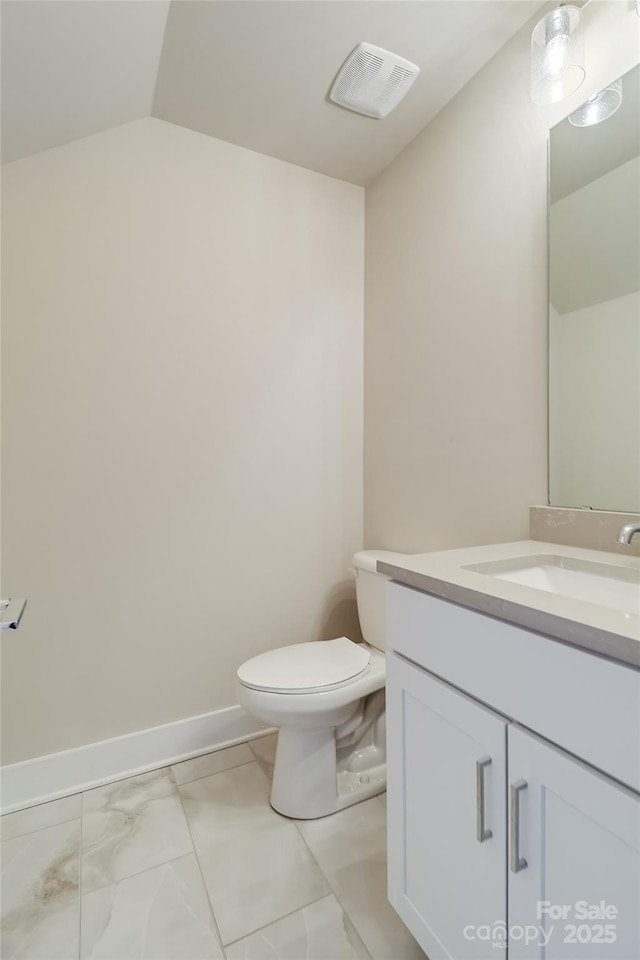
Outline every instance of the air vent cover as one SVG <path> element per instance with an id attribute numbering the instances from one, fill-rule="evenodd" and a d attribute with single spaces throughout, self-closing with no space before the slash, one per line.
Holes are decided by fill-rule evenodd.
<path id="1" fill-rule="evenodd" d="M 331 89 L 329 96 L 332 101 L 359 113 L 375 118 L 385 118 L 406 94 L 419 73 L 419 67 L 411 62 L 395 54 L 363 41 L 354 50 L 347 59 L 339 72 Z"/>

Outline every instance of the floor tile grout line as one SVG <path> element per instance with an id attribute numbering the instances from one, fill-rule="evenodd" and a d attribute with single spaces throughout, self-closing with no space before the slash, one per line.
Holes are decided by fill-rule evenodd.
<path id="1" fill-rule="evenodd" d="M 191 829 L 191 825 L 185 808 L 184 801 L 180 788 L 175 779 L 173 771 L 170 771 L 174 781 L 191 842 L 193 850 L 193 854 L 206 898 L 220 948 L 223 956 L 226 960 L 226 953 L 219 926 L 209 891 L 206 882 L 200 861 L 196 845 Z"/>
<path id="2" fill-rule="evenodd" d="M 360 941 L 369 955 L 371 956 L 369 949 L 364 941 L 360 932 L 347 911 L 339 896 L 337 891 L 320 865 L 316 856 L 307 841 L 299 825 L 301 822 L 305 823 L 309 822 L 297 820 L 293 817 L 286 817 L 282 814 L 278 814 L 284 819 L 294 824 L 299 836 L 307 849 L 311 858 L 315 864 L 330 890 L 343 913 L 357 934 Z M 267 796 L 267 802 L 271 805 L 271 789 Z M 258 764 L 267 781 L 269 780 L 262 767 Z M 316 903 L 318 899 L 323 899 L 322 896 L 311 902 Z M 269 783 L 269 788 L 272 786 Z M 272 810 L 275 808 L 271 807 Z"/>
<path id="3" fill-rule="evenodd" d="M 182 796 L 180 792 L 180 786 L 187 786 L 192 782 L 198 781 L 190 781 L 187 783 L 179 785 L 175 780 L 171 767 L 161 768 L 166 769 L 168 772 L 175 788 L 179 799 L 182 813 L 185 819 L 187 829 L 191 845 L 191 851 L 170 857 L 160 862 L 128 874 L 120 878 L 111 880 L 92 889 L 85 891 L 81 881 L 80 888 L 81 896 L 87 896 L 98 890 L 102 890 L 127 880 L 132 877 L 139 876 L 157 868 L 184 858 L 184 857 L 193 855 L 197 861 L 199 870 L 202 877 L 202 872 L 200 868 L 200 864 L 192 834 L 188 818 L 185 811 Z M 83 799 L 82 813 L 80 818 L 76 818 L 82 821 L 84 810 L 84 793 L 81 795 Z M 239 766 L 244 766 L 257 761 L 249 761 Z M 222 773 L 229 772 L 223 770 L 217 773 Z M 82 881 L 82 862 L 81 864 L 81 879 Z M 227 770 L 237 769 L 232 767 Z M 90 790 L 84 792 L 91 792 L 94 788 Z M 209 776 L 216 776 L 216 773 Z"/>
<path id="4" fill-rule="evenodd" d="M 320 903 L 332 896 L 346 917 L 348 915 L 332 888 L 328 893 L 323 893 L 321 897 L 316 897 L 315 900 L 310 900 L 309 903 L 303 903 L 302 906 L 290 911 L 275 919 L 268 922 L 270 923 L 263 923 L 261 927 L 257 927 L 249 933 L 246 933 L 242 936 L 223 944 L 225 950 L 237 943 L 242 943 L 243 940 L 247 940 L 254 935 L 275 925 L 275 924 L 294 916 L 309 907 L 313 907 L 316 903 Z M 351 917 L 347 917 L 369 957 L 372 957 L 365 943 L 353 924 Z"/>
<path id="5" fill-rule="evenodd" d="M 2 844 L 34 834 L 39 833 L 45 830 L 71 823 L 82 818 L 80 814 L 79 816 L 70 817 L 60 821 L 26 831 L 7 838 L 1 838 L 0 841 Z M 7 814 L 4 816 L 10 816 L 13 814 Z M 0 837 L 1 835 L 1 824 L 0 826 Z"/>
<path id="6" fill-rule="evenodd" d="M 185 786 L 190 783 L 198 782 L 199 780 L 208 778 L 208 777 L 217 775 L 219 773 L 224 773 L 253 762 L 258 762 L 254 755 L 252 759 L 243 761 L 230 767 L 226 767 L 220 770 L 215 771 L 212 773 L 206 773 L 188 780 L 180 781 L 180 784 L 176 779 L 176 784 L 178 787 Z M 171 765 L 168 769 L 172 771 L 175 780 L 175 775 L 172 768 L 175 765 Z M 190 761 L 182 761 L 186 763 Z"/>
<path id="7" fill-rule="evenodd" d="M 218 935 L 220 944 L 226 959 L 226 948 L 264 929 L 282 918 L 277 918 L 240 937 L 225 943 L 221 935 L 211 897 L 203 873 L 196 845 L 192 835 L 189 820 L 184 805 L 182 794 L 180 793 L 179 784 L 178 790 L 184 813 L 194 849 L 194 853 L 207 897 Z M 258 760 L 254 755 L 254 760 L 237 766 L 246 766 L 250 763 L 255 763 L 258 770 L 260 770 L 268 783 L 268 779 Z M 267 805 L 270 806 L 269 799 L 269 791 L 268 789 L 265 797 Z M 290 916 L 297 911 L 295 910 L 285 915 Z M 322 897 L 309 902 L 312 904 Z M 300 909 L 310 905 L 305 903 Z M 239 767 L 232 767 L 227 770 L 237 769 Z M 218 771 L 218 773 L 223 773 L 228 771 Z M 323 877 L 325 875 L 320 871 Z M 211 776 L 216 776 L 216 773 Z M 327 896 L 327 893 L 322 896 Z M 188 784 L 184 784 L 186 787 Z M 313 858 L 315 863 L 315 858 Z"/>
<path id="8" fill-rule="evenodd" d="M 321 867 L 299 826 L 299 822 L 310 822 L 293 820 L 298 830 L 298 832 L 318 867 L 344 914 L 348 919 L 358 936 L 369 956 L 373 957 L 356 923 L 350 914 L 333 884 Z M 371 799 L 376 799 L 376 797 L 372 797 Z M 343 809 L 349 809 L 348 807 Z"/>
<path id="9" fill-rule="evenodd" d="M 318 897 L 278 917 L 231 941 L 223 945 L 224 949 L 251 937 L 260 932 L 278 923 L 291 917 L 305 909 L 316 904 L 329 897 L 333 897 L 335 899 L 343 913 L 346 913 L 340 902 L 332 889 Z M 359 939 L 362 940 L 359 933 L 358 934 Z M 350 924 L 352 922 L 349 917 Z"/>
<path id="10" fill-rule="evenodd" d="M 111 880 L 107 883 L 86 891 L 81 894 L 82 897 L 89 897 L 94 893 L 125 882 L 132 878 L 141 876 L 144 874 L 176 862 L 187 857 L 194 856 L 196 851 L 192 851 L 186 852 L 135 872 L 119 878 Z"/>
<path id="11" fill-rule="evenodd" d="M 317 867 L 318 871 L 325 881 L 329 890 L 320 896 L 313 899 L 291 911 L 264 924 L 233 940 L 226 943 L 222 939 L 215 915 L 215 910 L 205 881 L 196 846 L 192 836 L 188 817 L 185 810 L 185 816 L 194 848 L 195 856 L 205 889 L 210 906 L 211 912 L 215 920 L 221 945 L 226 957 L 226 948 L 245 939 L 294 914 L 324 899 L 329 896 L 333 896 L 342 911 L 346 914 L 336 894 L 313 854 L 310 850 L 303 837 L 301 837 L 310 854 L 312 861 Z M 266 803 L 270 808 L 270 788 L 269 779 L 257 758 L 253 761 L 265 778 L 267 789 L 265 796 Z M 297 823 L 291 818 L 285 817 L 281 814 L 277 814 L 286 822 Z M 371 956 L 357 930 L 355 930 L 369 956 Z M 350 917 L 348 918 L 354 929 L 356 929 Z M 183 801 L 182 794 L 180 794 L 181 803 Z M 227 771 L 219 771 L 220 774 Z M 249 764 L 242 764 L 241 766 L 245 766 Z M 237 769 L 237 767 L 228 769 Z"/>
<path id="12" fill-rule="evenodd" d="M 309 822 L 307 821 L 300 821 L 293 818 L 284 817 L 281 813 L 280 815 L 286 820 L 293 823 L 297 830 L 298 834 L 301 838 L 318 870 L 329 887 L 330 894 L 333 895 L 344 915 L 348 919 L 369 957 L 372 958 L 372 955 L 367 946 L 355 922 L 349 914 L 338 893 L 331 881 L 324 871 L 303 834 L 299 826 L 300 822 Z M 270 788 L 271 786 L 268 776 L 265 773 L 260 764 L 258 764 L 266 779 Z M 317 902 L 329 894 L 325 894 L 323 897 L 317 898 L 312 903 Z M 270 806 L 270 789 L 267 797 L 267 801 Z M 258 929 L 263 929 L 271 924 L 267 924 Z M 289 916 L 297 911 L 292 911 Z M 310 904 L 305 905 L 309 906 Z"/>
<path id="13" fill-rule="evenodd" d="M 80 817 L 79 860 L 79 873 L 78 896 L 78 960 L 80 960 L 82 953 L 82 901 L 83 897 L 82 890 L 83 866 L 83 812 L 84 806 L 82 792 L 80 795 Z"/>

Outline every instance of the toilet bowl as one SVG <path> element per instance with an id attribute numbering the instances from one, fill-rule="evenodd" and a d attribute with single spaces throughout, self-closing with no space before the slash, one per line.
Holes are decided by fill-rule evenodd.
<path id="1" fill-rule="evenodd" d="M 385 711 L 384 695 L 385 675 L 385 583 L 389 578 L 376 572 L 377 560 L 397 561 L 405 555 L 384 551 L 361 551 L 354 556 L 352 572 L 355 576 L 358 612 L 365 643 L 355 643 L 347 637 L 296 644 L 264 653 L 242 664 L 237 673 L 237 698 L 246 711 L 279 731 L 270 804 L 279 812 L 295 819 L 312 819 L 324 816 L 382 792 L 386 787 Z"/>

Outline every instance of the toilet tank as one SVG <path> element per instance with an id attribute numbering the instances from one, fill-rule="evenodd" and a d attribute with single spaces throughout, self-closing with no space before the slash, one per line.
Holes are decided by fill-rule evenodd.
<path id="1" fill-rule="evenodd" d="M 386 650 L 386 592 L 385 587 L 390 578 L 375 571 L 377 560 L 393 563 L 401 564 L 407 554 L 381 550 L 365 550 L 354 554 L 352 571 L 356 579 L 356 594 L 359 620 L 363 636 L 366 642 L 380 651 Z"/>

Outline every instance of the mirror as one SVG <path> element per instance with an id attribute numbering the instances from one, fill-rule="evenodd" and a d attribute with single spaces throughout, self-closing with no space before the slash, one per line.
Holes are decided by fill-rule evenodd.
<path id="1" fill-rule="evenodd" d="M 640 512 L 640 65 L 621 78 L 622 101 L 615 114 L 592 126 L 573 126 L 567 118 L 551 130 L 549 192 L 549 447 L 549 502 L 554 506 Z"/>

